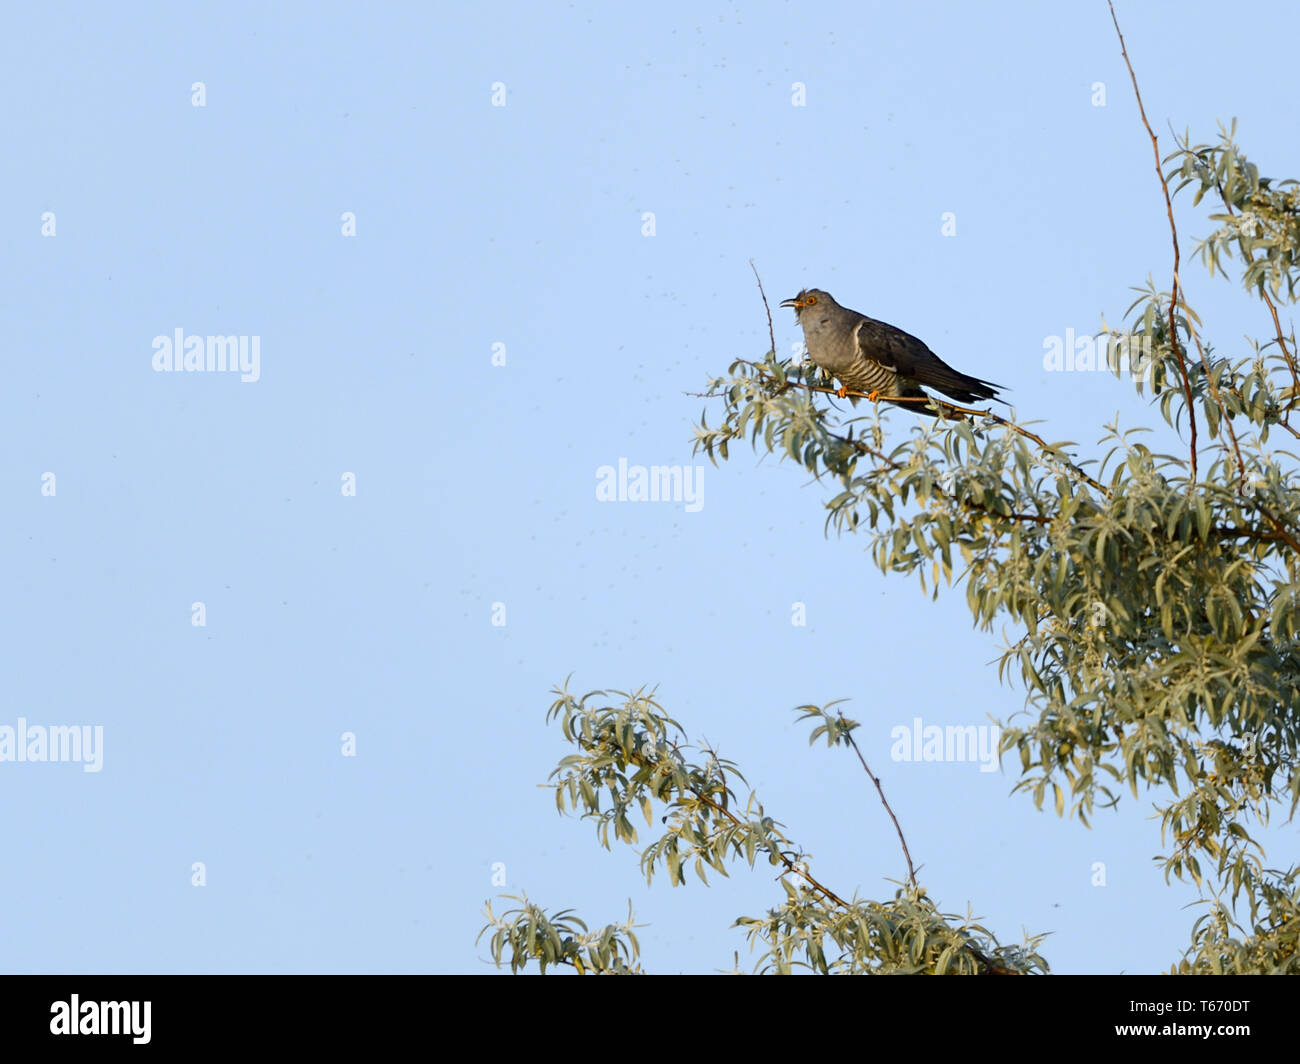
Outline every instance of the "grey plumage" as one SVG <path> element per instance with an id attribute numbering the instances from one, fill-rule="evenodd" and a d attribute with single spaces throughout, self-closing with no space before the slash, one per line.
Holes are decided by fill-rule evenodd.
<path id="1" fill-rule="evenodd" d="M 962 405 L 998 398 L 999 385 L 959 372 L 935 355 L 923 341 L 901 330 L 839 305 L 828 293 L 817 289 L 806 289 L 780 305 L 794 308 L 812 360 L 839 380 L 841 396 L 846 391 L 856 391 L 888 401 L 927 397 L 921 386 L 941 392 Z M 931 416 L 938 416 L 925 402 L 915 401 L 895 404 Z"/>

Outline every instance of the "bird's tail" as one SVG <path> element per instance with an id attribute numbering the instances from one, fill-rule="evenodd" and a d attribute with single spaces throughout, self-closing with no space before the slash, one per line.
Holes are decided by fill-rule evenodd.
<path id="1" fill-rule="evenodd" d="M 951 397 L 958 402 L 967 404 L 976 403 L 985 400 L 1000 400 L 999 391 L 1004 387 L 998 384 L 968 375 L 944 365 L 944 372 L 940 374 L 931 373 L 931 378 L 923 382 Z"/>

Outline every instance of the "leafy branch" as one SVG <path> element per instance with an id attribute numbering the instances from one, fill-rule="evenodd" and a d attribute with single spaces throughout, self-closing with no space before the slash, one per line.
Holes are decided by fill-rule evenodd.
<path id="1" fill-rule="evenodd" d="M 689 760 L 685 734 L 647 691 L 617 692 L 614 704 L 599 690 L 578 698 L 559 687 L 548 714 L 578 751 L 562 759 L 552 776 L 558 810 L 573 810 L 594 822 L 601 844 L 609 849 L 613 839 L 635 845 L 639 836 L 629 814 L 639 809 L 648 827 L 656 824 L 655 803 L 663 808 L 657 819 L 667 830 L 643 849 L 640 862 L 649 882 L 661 868 L 675 886 L 684 884 L 688 864 L 705 883 L 708 868 L 726 875 L 727 862 L 740 859 L 753 868 L 761 856 L 778 869 L 786 900 L 762 917 L 739 917 L 735 925 L 746 929 L 752 946 L 766 946 L 758 971 L 789 972 L 800 966 L 819 973 L 854 972 L 1017 974 L 1046 971 L 1046 962 L 1035 952 L 1041 935 L 1020 946 L 1002 946 L 979 923 L 940 912 L 917 881 L 906 842 L 879 780 L 867 769 L 898 832 L 910 875 L 890 902 L 849 899 L 813 876 L 808 855 L 792 842 L 751 791 L 741 811 L 730 781 L 744 779 L 736 766 L 708 749 L 703 764 Z M 551 917 L 527 903 L 504 919 L 491 917 L 492 953 L 498 964 L 508 955 L 514 968 L 530 962 L 568 964 L 585 971 L 632 971 L 637 955 L 631 920 L 584 938 L 585 927 L 567 912 Z M 797 712 L 821 722 L 812 737 L 857 748 L 850 735 L 858 723 L 810 705 Z"/>

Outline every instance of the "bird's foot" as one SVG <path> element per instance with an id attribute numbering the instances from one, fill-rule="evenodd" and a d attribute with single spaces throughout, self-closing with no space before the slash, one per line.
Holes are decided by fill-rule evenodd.
<path id="1" fill-rule="evenodd" d="M 836 396 L 842 399 L 847 396 L 847 388 L 842 385 L 836 391 Z"/>
<path id="2" fill-rule="evenodd" d="M 881 394 L 881 390 L 877 389 L 869 392 L 867 398 L 874 403 L 878 401 Z"/>

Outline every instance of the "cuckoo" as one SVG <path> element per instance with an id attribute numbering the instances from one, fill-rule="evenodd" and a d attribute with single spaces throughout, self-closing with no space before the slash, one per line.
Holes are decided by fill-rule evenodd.
<path id="1" fill-rule="evenodd" d="M 885 400 L 934 418 L 938 411 L 925 401 L 930 398 L 922 387 L 933 389 L 964 405 L 997 398 L 1000 385 L 958 372 L 937 356 L 921 340 L 897 328 L 839 305 L 827 292 L 817 289 L 806 289 L 780 305 L 793 308 L 804 335 L 809 355 L 816 364 L 839 380 L 838 396 L 844 397 L 849 390 L 863 393 L 873 400 Z"/>

